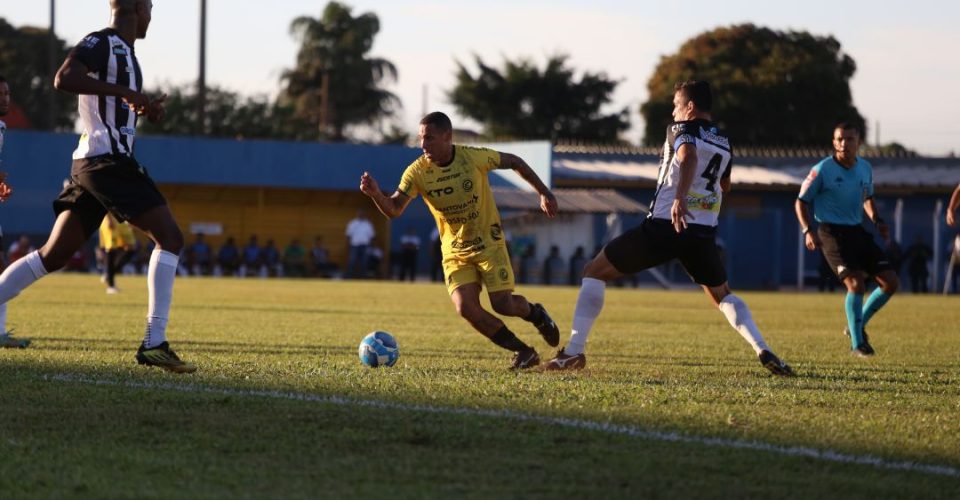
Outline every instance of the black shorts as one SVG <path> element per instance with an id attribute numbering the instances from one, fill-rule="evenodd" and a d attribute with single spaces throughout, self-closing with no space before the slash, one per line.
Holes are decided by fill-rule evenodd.
<path id="1" fill-rule="evenodd" d="M 88 237 L 99 228 L 103 218 L 109 210 L 120 222 L 129 221 L 158 206 L 166 205 L 167 202 L 145 170 L 134 158 L 123 155 L 110 155 L 74 160 L 72 164 L 70 180 L 53 204 L 54 211 L 57 215 L 68 210 L 80 216 L 85 232 Z"/>
<path id="2" fill-rule="evenodd" d="M 874 276 L 884 271 L 894 269 L 884 251 L 875 242 L 872 234 L 867 231 L 860 225 L 841 225 L 821 223 L 818 228 L 818 233 L 821 244 L 821 250 L 832 271 L 842 280 L 849 276 L 856 271 L 863 271 L 869 276 Z"/>
<path id="3" fill-rule="evenodd" d="M 628 231 L 609 242 L 604 248 L 603 252 L 614 267 L 623 274 L 632 274 L 667 262 L 674 258 L 678 259 L 692 279 L 698 284 L 713 287 L 727 283 L 727 276 L 715 241 L 716 227 L 691 225 L 681 233 L 676 232 L 669 220 L 647 218 L 638 226 Z"/>

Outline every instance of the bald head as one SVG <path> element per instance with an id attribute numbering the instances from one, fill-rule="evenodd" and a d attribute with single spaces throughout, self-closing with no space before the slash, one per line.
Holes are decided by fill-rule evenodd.
<path id="1" fill-rule="evenodd" d="M 111 9 L 113 21 L 112 23 L 113 27 L 122 33 L 126 32 L 124 28 L 131 30 L 134 39 L 140 39 L 145 38 L 148 27 L 150 23 L 152 15 L 152 0 L 110 0 Z M 128 39 L 128 43 L 132 40 Z"/>

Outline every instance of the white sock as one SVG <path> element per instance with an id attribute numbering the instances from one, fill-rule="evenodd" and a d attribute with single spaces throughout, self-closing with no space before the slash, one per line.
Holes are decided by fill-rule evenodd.
<path id="1" fill-rule="evenodd" d="M 147 321 L 143 345 L 147 348 L 154 348 L 166 340 L 166 329 L 172 297 L 173 285 L 178 266 L 179 257 L 173 253 L 162 250 L 154 250 L 151 255 L 148 268 L 148 289 L 149 293 Z"/>
<path id="2" fill-rule="evenodd" d="M 758 355 L 764 350 L 770 350 L 754 322 L 750 311 L 748 307 L 740 298 L 733 294 L 729 294 L 719 303 L 719 308 L 733 328 L 748 342 Z"/>
<path id="3" fill-rule="evenodd" d="M 605 281 L 596 279 L 583 277 L 575 308 L 570 341 L 563 349 L 564 353 L 568 355 L 576 355 L 584 352 L 586 342 L 593 324 L 603 308 L 605 288 Z"/>
<path id="4" fill-rule="evenodd" d="M 0 304 L 5 304 L 15 297 L 23 290 L 39 279 L 46 275 L 47 272 L 43 265 L 38 252 L 35 251 L 16 261 L 6 268 L 0 277 Z"/>

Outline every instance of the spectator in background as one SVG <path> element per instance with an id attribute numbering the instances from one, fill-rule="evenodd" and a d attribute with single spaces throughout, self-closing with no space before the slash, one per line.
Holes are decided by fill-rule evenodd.
<path id="1" fill-rule="evenodd" d="M 364 278 L 367 270 L 368 259 L 367 254 L 368 248 L 375 235 L 374 227 L 367 217 L 365 209 L 358 209 L 355 218 L 348 222 L 345 233 L 347 237 L 348 249 L 348 266 L 346 272 L 347 278 Z"/>
<path id="2" fill-rule="evenodd" d="M 243 248 L 242 255 L 242 264 L 240 268 L 239 275 L 242 277 L 247 275 L 247 273 L 258 273 L 263 262 L 261 252 L 256 235 L 251 235 L 247 245 Z"/>
<path id="3" fill-rule="evenodd" d="M 195 237 L 195 242 L 189 246 L 187 259 L 190 264 L 189 269 L 192 274 L 199 275 L 207 275 L 211 273 L 212 255 L 212 251 L 209 245 L 205 241 L 205 237 L 203 233 L 198 233 Z"/>
<path id="4" fill-rule="evenodd" d="M 918 234 L 914 244 L 908 248 L 905 255 L 905 259 L 908 264 L 908 272 L 910 276 L 912 291 L 914 293 L 928 293 L 928 283 L 929 275 L 928 264 L 933 255 L 933 251 L 931 247 L 925 243 L 922 236 Z"/>
<path id="5" fill-rule="evenodd" d="M 283 270 L 279 251 L 276 247 L 273 239 L 268 239 L 261 251 L 261 256 L 263 263 L 263 268 L 260 275 L 275 276 L 283 276 Z M 266 270 L 266 274 L 262 273 Z"/>
<path id="6" fill-rule="evenodd" d="M 420 246 L 421 240 L 413 227 L 407 227 L 405 234 L 401 237 L 400 270 L 398 279 L 403 282 L 409 274 L 409 281 L 415 281 Z"/>
<path id="7" fill-rule="evenodd" d="M 284 272 L 286 276 L 299 277 L 303 277 L 307 275 L 306 250 L 296 238 L 285 248 L 283 258 Z"/>
<path id="8" fill-rule="evenodd" d="M 8 264 L 11 264 L 36 250 L 31 243 L 28 236 L 22 234 L 19 239 L 10 245 L 7 254 L 8 260 Z"/>
<path id="9" fill-rule="evenodd" d="M 121 224 L 109 211 L 104 217 L 99 228 L 100 246 L 104 251 L 103 264 L 103 275 L 100 280 L 107 285 L 106 294 L 113 294 L 120 293 L 115 284 L 115 277 L 117 272 L 136 255 L 136 242 L 132 227 L 125 222 Z"/>
<path id="10" fill-rule="evenodd" d="M 569 261 L 569 285 L 579 286 L 584 267 L 588 261 L 586 257 L 582 246 L 578 246 Z"/>
<path id="11" fill-rule="evenodd" d="M 310 251 L 310 255 L 313 267 L 313 272 L 314 276 L 329 278 L 335 275 L 338 270 L 338 266 L 330 261 L 329 252 L 323 242 L 323 237 L 318 235 L 315 239 L 314 245 Z"/>
<path id="12" fill-rule="evenodd" d="M 542 282 L 545 284 L 563 284 L 563 274 L 564 262 L 560 255 L 558 246 L 554 245 L 551 246 L 549 254 L 544 261 Z"/>
<path id="13" fill-rule="evenodd" d="M 383 275 L 382 270 L 384 251 L 376 240 L 373 240 L 369 246 L 365 249 L 366 261 L 365 273 L 359 277 L 368 277 L 376 279 L 381 279 Z"/>
<path id="14" fill-rule="evenodd" d="M 441 281 L 443 276 L 442 269 L 442 256 L 441 241 L 438 228 L 434 227 L 431 233 L 430 250 L 430 271 L 431 281 Z"/>
<path id="15" fill-rule="evenodd" d="M 240 267 L 241 263 L 240 253 L 233 237 L 228 237 L 226 241 L 221 247 L 218 253 L 218 264 L 223 275 L 236 275 Z"/>

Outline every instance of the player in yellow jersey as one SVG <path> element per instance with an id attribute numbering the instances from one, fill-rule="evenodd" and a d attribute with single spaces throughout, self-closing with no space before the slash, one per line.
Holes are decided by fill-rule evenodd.
<path id="1" fill-rule="evenodd" d="M 107 285 L 106 294 L 117 294 L 120 290 L 116 287 L 115 280 L 116 273 L 122 269 L 134 255 L 134 250 L 137 244 L 132 226 L 126 222 L 120 222 L 109 212 L 104 218 L 99 229 L 100 247 L 104 253 L 104 273 L 100 280 Z"/>
<path id="2" fill-rule="evenodd" d="M 518 339 L 501 320 L 484 309 L 480 303 L 481 286 L 486 286 L 490 302 L 495 312 L 507 316 L 519 317 L 535 325 L 548 344 L 556 347 L 559 343 L 559 330 L 542 305 L 529 303 L 523 296 L 514 294 L 514 276 L 507 251 L 499 214 L 490 188 L 488 173 L 497 168 L 514 170 L 540 194 L 541 208 L 548 217 L 554 217 L 558 209 L 556 199 L 550 190 L 520 157 L 487 149 L 452 144 L 452 124 L 444 113 L 432 112 L 420 121 L 419 142 L 424 154 L 407 167 L 395 192 L 391 196 L 381 190 L 377 182 L 369 173 L 363 173 L 359 190 L 371 198 L 381 212 L 391 219 L 402 214 L 412 199 L 421 194 L 436 221 L 440 235 L 443 268 L 448 290 L 458 313 L 478 331 L 497 345 L 515 353 L 512 369 L 525 369 L 539 364 L 539 357 L 535 349 Z"/>

